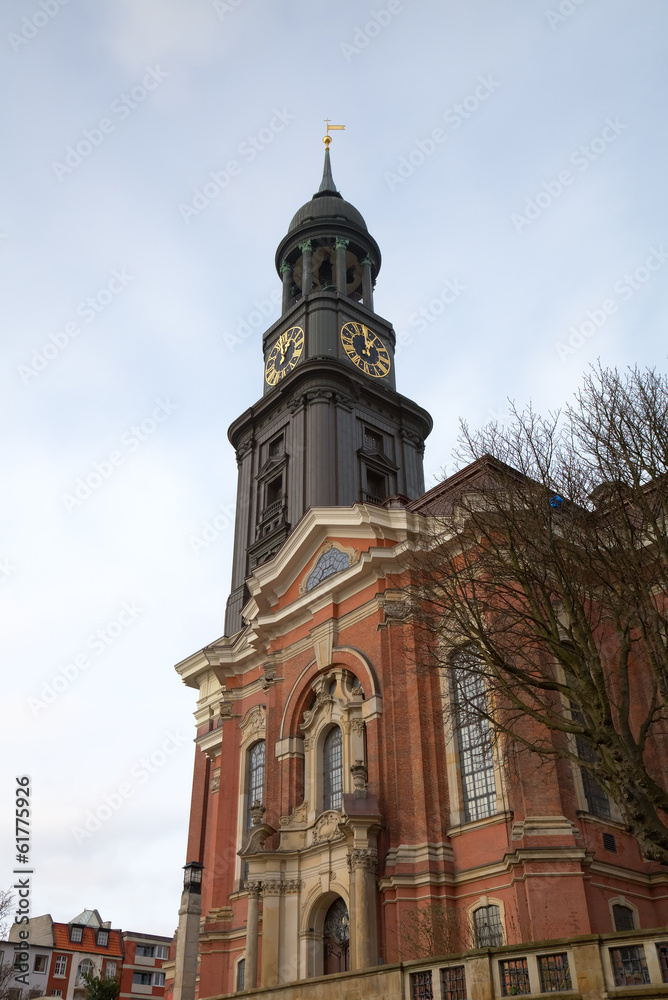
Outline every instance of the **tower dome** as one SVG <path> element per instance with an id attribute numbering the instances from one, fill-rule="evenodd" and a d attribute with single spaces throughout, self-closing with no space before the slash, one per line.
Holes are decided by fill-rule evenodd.
<path id="1" fill-rule="evenodd" d="M 369 233 L 363 216 L 351 203 L 345 200 L 335 186 L 332 175 L 329 147 L 325 151 L 323 175 L 319 190 L 293 216 L 286 235 L 279 245 L 276 255 L 276 267 L 284 282 L 284 310 L 302 296 L 336 289 L 354 300 L 367 302 L 371 306 L 371 291 L 381 265 L 381 254 L 376 242 Z M 345 288 L 342 276 L 345 269 Z"/>

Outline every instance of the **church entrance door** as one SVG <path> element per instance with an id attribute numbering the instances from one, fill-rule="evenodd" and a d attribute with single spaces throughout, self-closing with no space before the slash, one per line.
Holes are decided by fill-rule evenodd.
<path id="1" fill-rule="evenodd" d="M 347 908 L 343 899 L 339 897 L 330 907 L 325 918 L 324 929 L 324 974 L 328 975 L 349 970 L 349 917 Z"/>

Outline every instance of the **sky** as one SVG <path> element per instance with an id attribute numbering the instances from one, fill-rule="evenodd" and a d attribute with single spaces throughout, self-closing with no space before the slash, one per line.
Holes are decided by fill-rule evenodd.
<path id="1" fill-rule="evenodd" d="M 2 661 L 0 807 L 0 888 L 15 881 L 14 803 L 17 776 L 30 776 L 31 911 L 67 921 L 87 906 L 122 929 L 171 935 L 177 922 L 190 799 L 196 692 L 184 686 L 172 666 L 221 635 L 230 575 L 236 466 L 226 427 L 262 394 L 261 332 L 279 317 L 274 253 L 294 213 L 319 188 L 325 118 L 346 126 L 332 141 L 333 176 L 341 193 L 361 211 L 383 254 L 374 305 L 398 333 L 397 388 L 434 415 L 424 461 L 428 488 L 451 471 L 460 417 L 474 426 L 508 418 L 508 398 L 546 412 L 568 403 L 590 363 L 666 367 L 668 224 L 665 193 L 668 6 L 664 0 L 133 0 L 4 0 L 0 13 L 4 153 L 0 167 L 0 280 L 2 284 L 0 403 L 3 407 L 0 575 Z"/>

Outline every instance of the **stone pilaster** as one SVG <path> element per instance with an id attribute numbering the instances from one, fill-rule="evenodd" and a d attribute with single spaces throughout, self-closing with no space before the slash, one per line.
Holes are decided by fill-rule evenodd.
<path id="1" fill-rule="evenodd" d="M 245 886 L 249 893 L 248 902 L 246 946 L 245 989 L 252 989 L 257 987 L 258 943 L 259 901 L 261 890 L 261 883 L 257 881 L 248 881 Z"/>
<path id="2" fill-rule="evenodd" d="M 173 1000 L 194 1000 L 196 987 L 201 909 L 201 896 L 197 893 L 184 891 L 181 898 L 177 936 Z"/>
<path id="3" fill-rule="evenodd" d="M 335 242 L 336 266 L 336 286 L 338 291 L 342 294 L 346 294 L 347 289 L 346 274 L 346 250 L 349 243 L 349 240 L 340 237 L 336 237 Z"/>
<path id="4" fill-rule="evenodd" d="M 377 964 L 378 956 L 378 944 L 376 894 L 377 850 L 369 849 L 352 849 L 347 858 L 350 875 L 350 899 L 351 903 L 350 916 L 350 947 L 351 969 L 363 969 Z"/>

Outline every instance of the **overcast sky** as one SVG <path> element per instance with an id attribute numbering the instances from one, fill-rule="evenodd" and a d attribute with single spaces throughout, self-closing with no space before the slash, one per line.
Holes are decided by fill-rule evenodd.
<path id="1" fill-rule="evenodd" d="M 66 921 L 87 906 L 122 928 L 170 935 L 176 926 L 190 797 L 194 696 L 174 673 L 172 665 L 221 635 L 229 582 L 236 467 L 226 428 L 262 391 L 261 331 L 278 316 L 274 252 L 293 215 L 320 184 L 324 117 L 346 126 L 332 145 L 333 174 L 340 191 L 361 211 L 383 254 L 375 307 L 405 336 L 397 362 L 397 388 L 431 411 L 435 426 L 424 457 L 428 486 L 450 461 L 460 416 L 477 426 L 507 413 L 507 396 L 546 410 L 567 402 L 590 362 L 666 366 L 668 231 L 665 193 L 668 6 L 659 0 L 191 0 L 4 0 L 0 14 L 4 108 L 0 232 L 3 315 L 0 391 L 4 415 L 0 558 L 3 662 L 0 888 L 12 883 L 14 777 L 29 773 L 33 783 L 33 911 Z M 89 833 L 93 814 L 108 817 Z"/>

